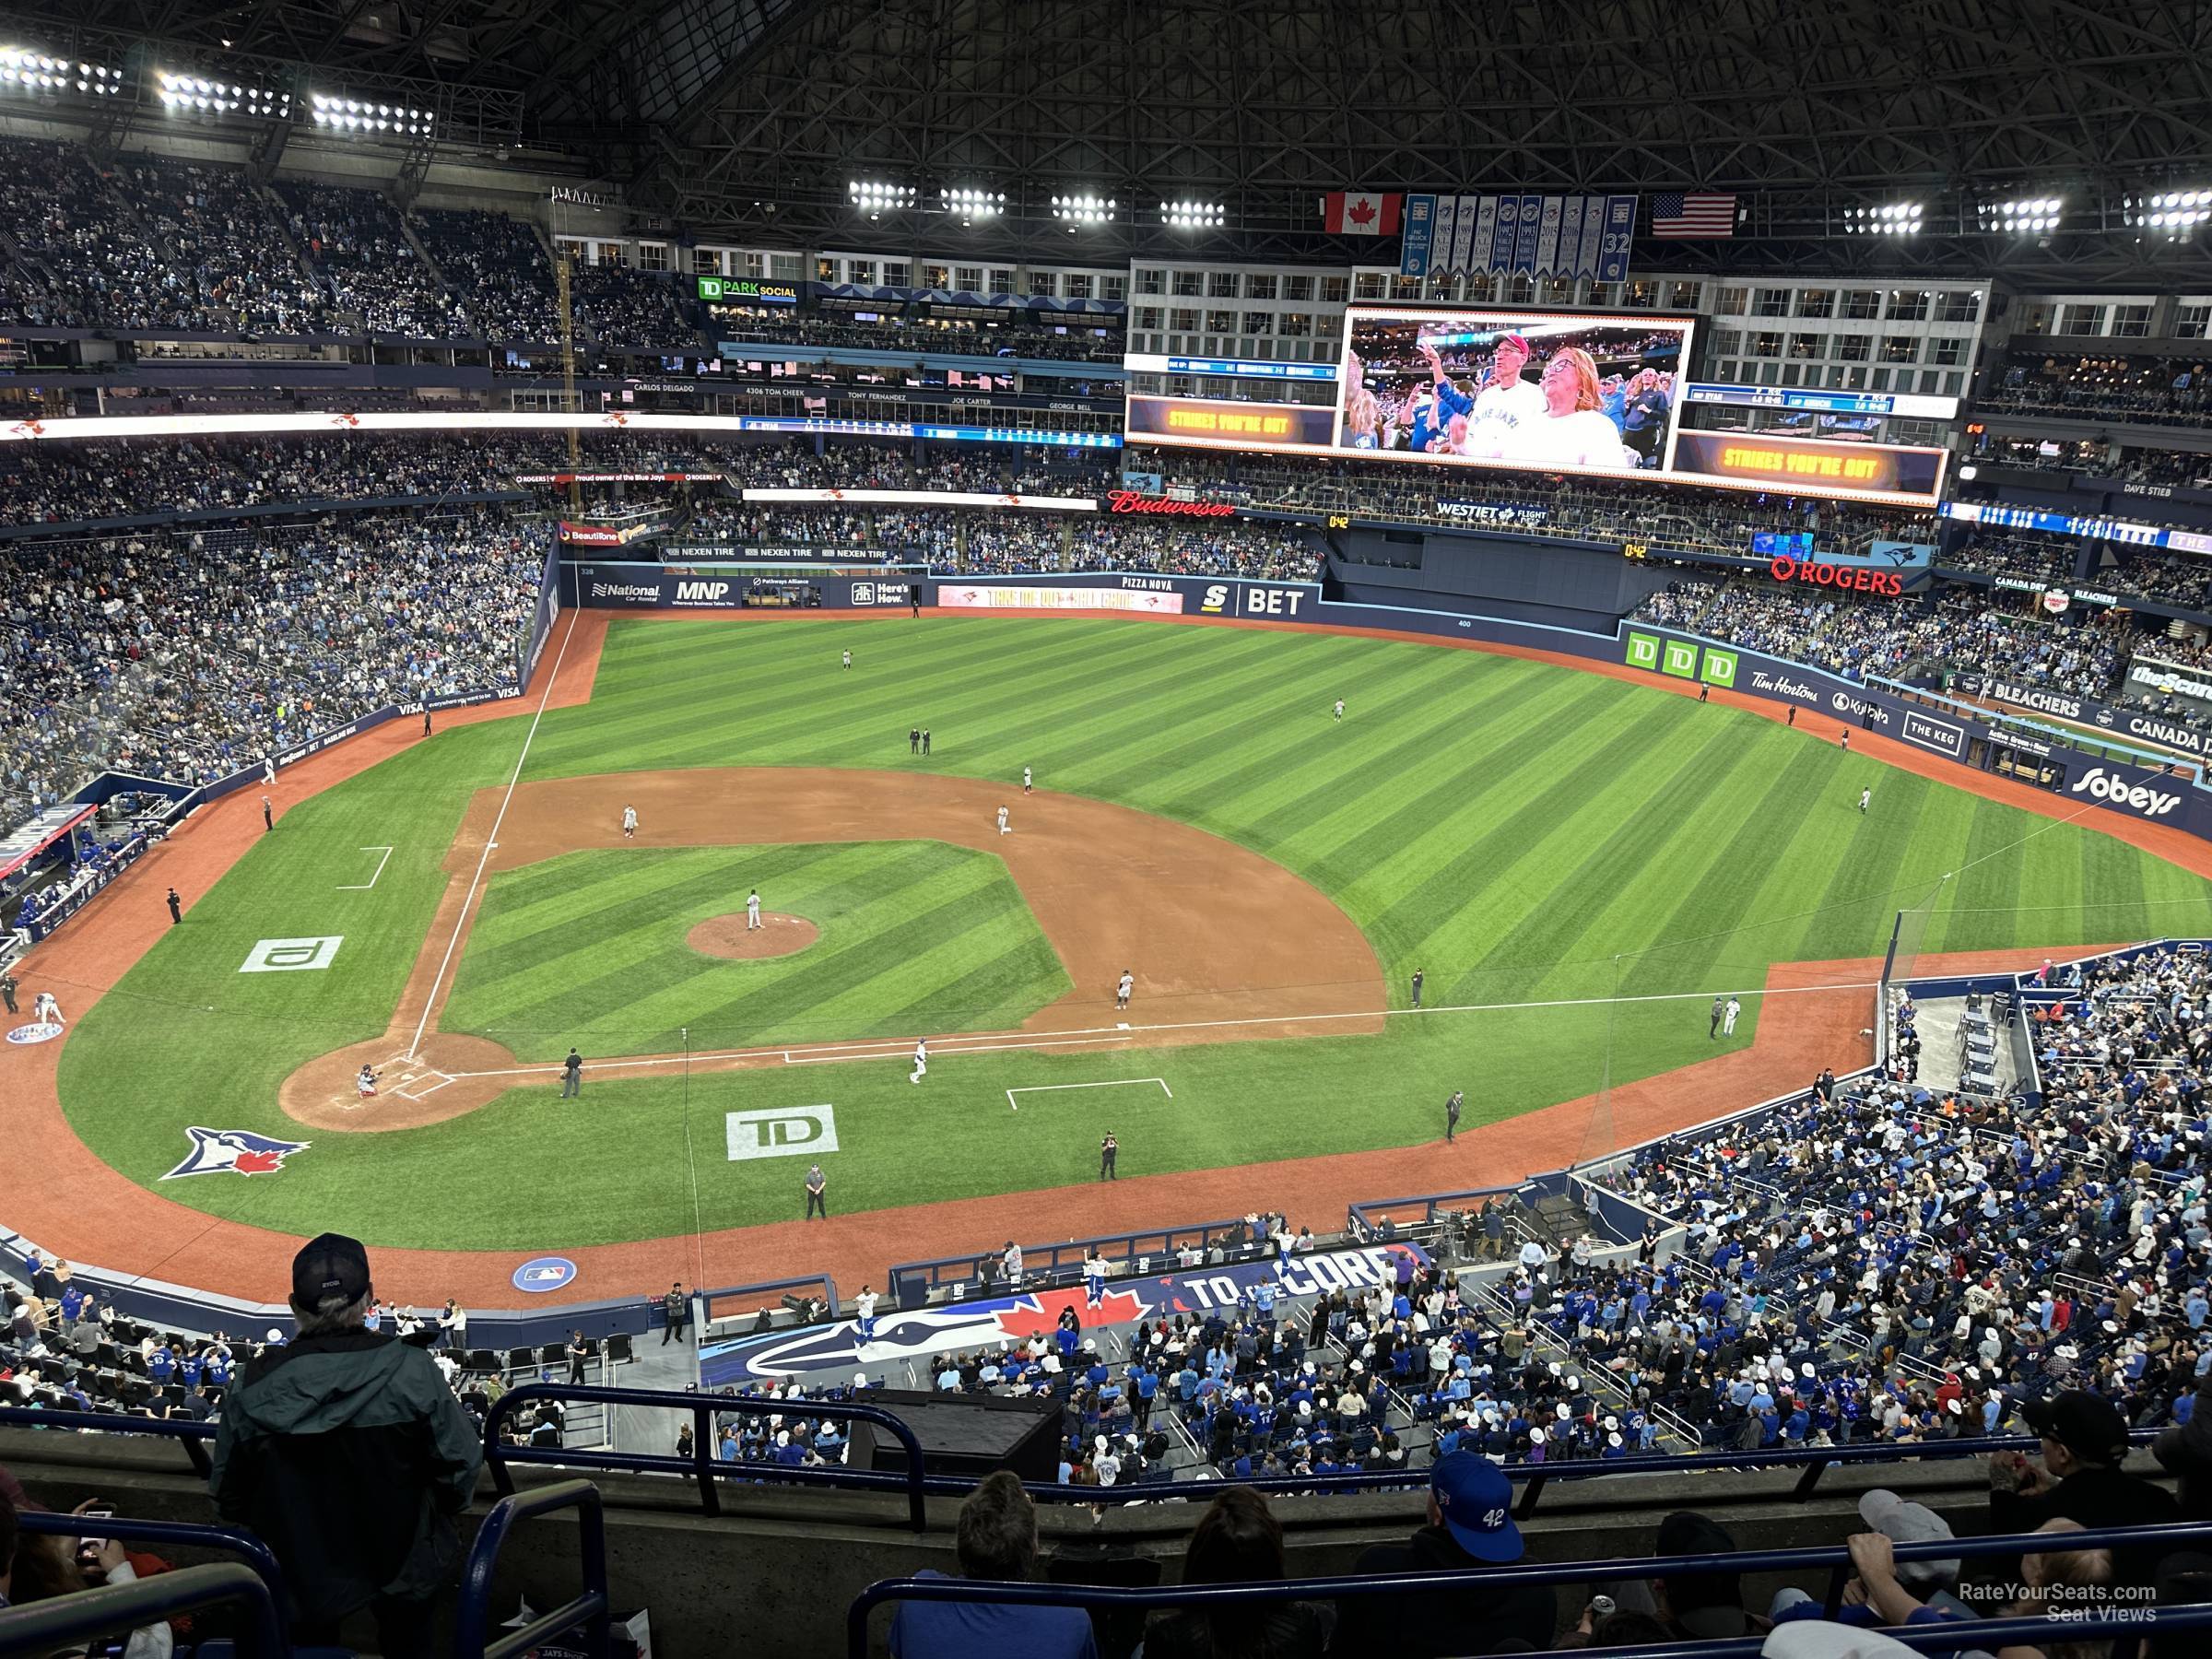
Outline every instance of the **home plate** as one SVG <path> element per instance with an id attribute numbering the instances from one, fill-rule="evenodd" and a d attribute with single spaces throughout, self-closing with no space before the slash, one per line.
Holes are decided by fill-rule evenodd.
<path id="1" fill-rule="evenodd" d="M 384 1074 L 392 1092 L 406 1099 L 420 1100 L 453 1081 L 452 1075 L 427 1065 L 418 1060 L 410 1061 L 403 1054 L 387 1062 Z"/>

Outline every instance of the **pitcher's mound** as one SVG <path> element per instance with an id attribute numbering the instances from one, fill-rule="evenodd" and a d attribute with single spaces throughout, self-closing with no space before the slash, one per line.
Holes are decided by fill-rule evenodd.
<path id="1" fill-rule="evenodd" d="M 793 954 L 813 944 L 818 936 L 818 927 L 804 917 L 763 911 L 759 928 L 748 930 L 746 915 L 741 912 L 712 918 L 695 925 L 687 935 L 687 947 L 699 953 L 724 959 L 744 960 L 764 959 Z"/>

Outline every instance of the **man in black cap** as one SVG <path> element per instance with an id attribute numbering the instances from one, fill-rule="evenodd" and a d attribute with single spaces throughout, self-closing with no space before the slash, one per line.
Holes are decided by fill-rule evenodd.
<path id="1" fill-rule="evenodd" d="M 1502 1466 L 1470 1451 L 1453 1451 L 1431 1465 L 1426 1524 L 1405 1543 L 1372 1546 L 1359 1556 L 1355 1570 L 1361 1574 L 1457 1571 L 1466 1575 L 1459 1588 L 1348 1598 L 1337 1604 L 1338 1624 L 1330 1653 L 1358 1659 L 1431 1659 L 1435 1656 L 1494 1651 L 1512 1638 L 1523 1652 L 1548 1649 L 1556 1633 L 1557 1596 L 1549 1585 L 1500 1586 L 1485 1583 L 1480 1567 L 1513 1565 L 1524 1558 L 1523 1539 L 1511 1515 L 1512 1491 Z"/>
<path id="2" fill-rule="evenodd" d="M 225 1394 L 210 1482 L 222 1518 L 244 1524 L 270 1544 L 283 1562 L 294 1604 L 292 1635 L 296 1643 L 336 1645 L 341 1620 L 371 1607 L 382 1653 L 426 1653 L 433 1650 L 433 1598 L 460 1553 L 453 1520 L 472 1497 L 482 1457 L 481 1439 L 426 1350 L 363 1327 L 373 1293 L 365 1249 L 354 1239 L 324 1233 L 295 1255 L 290 1305 L 298 1328 L 292 1342 L 263 1349 Z"/>
<path id="3" fill-rule="evenodd" d="M 1993 1533 L 2029 1533 L 2054 1519 L 2071 1520 L 2088 1529 L 2178 1522 L 2180 1508 L 2169 1490 L 2120 1469 L 2127 1452 L 2128 1423 L 2117 1406 L 2099 1394 L 2078 1390 L 2021 1404 L 2018 1416 L 2041 1438 L 2041 1467 L 2017 1453 L 1993 1453 L 1990 1461 L 1990 1515 Z M 2155 1563 L 2115 1552 L 2115 1572 L 2125 1583 L 2147 1583 Z"/>

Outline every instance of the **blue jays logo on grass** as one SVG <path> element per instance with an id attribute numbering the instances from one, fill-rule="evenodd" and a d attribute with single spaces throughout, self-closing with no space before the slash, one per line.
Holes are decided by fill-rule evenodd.
<path id="1" fill-rule="evenodd" d="M 287 1157 L 308 1147 L 312 1143 L 286 1141 L 243 1131 L 217 1131 L 192 1125 L 185 1131 L 191 1142 L 191 1151 L 178 1165 L 163 1176 L 164 1180 L 226 1171 L 250 1176 L 276 1172 L 283 1168 Z"/>

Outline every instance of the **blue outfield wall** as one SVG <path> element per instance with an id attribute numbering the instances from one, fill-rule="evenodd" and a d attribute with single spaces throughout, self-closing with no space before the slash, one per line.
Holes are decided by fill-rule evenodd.
<path id="1" fill-rule="evenodd" d="M 1675 629 L 1622 621 L 1608 634 L 1491 617 L 1325 599 L 1317 582 L 1116 573 L 1052 574 L 881 579 L 836 575 L 806 576 L 826 609 L 905 607 L 917 588 L 923 604 L 947 610 L 1177 616 L 1382 629 L 1547 652 L 1646 671 L 1655 679 L 1706 684 L 1830 716 L 1980 772 L 1968 758 L 1977 747 L 2032 758 L 2056 772 L 2054 796 L 2212 839 L 2212 794 L 2191 779 L 2085 752 L 1987 720 L 1967 717 L 1955 708 L 1926 706 L 1829 672 Z M 726 609 L 741 604 L 749 578 L 741 571 L 694 576 L 649 565 L 572 562 L 562 566 L 563 603 L 617 610 Z"/>

